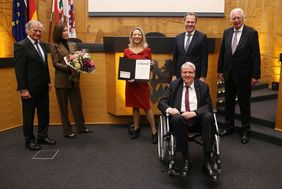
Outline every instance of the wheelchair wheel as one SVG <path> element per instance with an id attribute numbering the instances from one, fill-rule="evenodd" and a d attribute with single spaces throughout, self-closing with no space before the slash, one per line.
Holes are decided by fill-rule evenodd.
<path id="1" fill-rule="evenodd" d="M 220 158 L 219 149 L 220 140 L 219 136 L 216 135 L 215 138 L 215 143 L 213 153 L 212 155 L 214 163 L 214 169 L 217 170 L 218 174 L 221 174 L 221 162 Z"/>
<path id="2" fill-rule="evenodd" d="M 162 161 L 166 161 L 168 157 L 168 142 L 166 138 L 168 132 L 167 130 L 167 126 L 166 121 L 164 116 L 160 116 L 160 118 L 158 126 L 158 156 L 161 162 Z"/>

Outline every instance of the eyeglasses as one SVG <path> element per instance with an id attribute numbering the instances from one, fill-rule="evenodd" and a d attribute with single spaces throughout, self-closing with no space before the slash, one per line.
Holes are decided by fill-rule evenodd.
<path id="1" fill-rule="evenodd" d="M 238 20 L 239 21 L 243 19 L 242 15 L 241 17 L 232 17 L 231 20 L 234 21 Z"/>
<path id="2" fill-rule="evenodd" d="M 196 73 L 195 72 L 189 71 L 185 72 L 187 71 L 183 72 L 182 71 L 182 75 L 192 76 Z"/>

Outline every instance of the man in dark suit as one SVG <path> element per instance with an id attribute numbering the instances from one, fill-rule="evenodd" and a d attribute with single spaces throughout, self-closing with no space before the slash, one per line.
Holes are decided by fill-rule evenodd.
<path id="1" fill-rule="evenodd" d="M 181 68 L 181 78 L 178 79 L 171 82 L 168 88 L 165 92 L 163 96 L 159 101 L 158 106 L 162 113 L 170 115 L 170 130 L 176 139 L 176 152 L 183 152 L 184 164 L 182 174 L 186 176 L 191 169 L 191 162 L 189 156 L 188 143 L 187 136 L 188 132 L 195 131 L 201 132 L 204 146 L 204 164 L 203 169 L 209 176 L 214 177 L 215 173 L 213 163 L 214 163 L 211 157 L 211 153 L 213 150 L 215 131 L 215 126 L 212 111 L 212 104 L 208 85 L 198 79 L 195 79 L 195 75 L 196 69 L 194 64 L 190 62 L 185 62 Z M 174 164 L 174 159 L 169 162 Z M 171 165 L 172 168 L 175 165 Z"/>
<path id="2" fill-rule="evenodd" d="M 174 68 L 172 71 L 172 80 L 181 77 L 181 71 L 180 71 L 182 64 L 188 61 L 194 63 L 196 67 L 196 77 L 204 82 L 207 75 L 208 63 L 208 45 L 207 36 L 199 31 L 195 29 L 197 22 L 197 15 L 194 13 L 187 13 L 184 17 L 184 25 L 186 31 L 176 36 L 174 49 L 173 54 L 173 58 Z"/>
<path id="3" fill-rule="evenodd" d="M 258 32 L 252 28 L 245 25 L 244 24 L 245 17 L 244 12 L 241 8 L 235 8 L 230 13 L 230 19 L 234 26 L 225 30 L 223 36 L 219 55 L 218 66 L 218 76 L 220 80 L 224 80 L 225 86 L 225 131 L 224 129 L 221 134 L 222 136 L 234 133 L 233 132 L 234 126 L 235 100 L 237 95 L 241 113 L 241 122 L 242 126 L 241 131 L 241 141 L 244 145 L 249 141 L 250 125 L 250 108 L 251 86 L 256 84 L 260 76 L 260 51 L 258 37 Z"/>
<path id="4" fill-rule="evenodd" d="M 53 145 L 56 144 L 56 141 L 49 139 L 47 134 L 49 123 L 49 92 L 51 89 L 50 77 L 48 68 L 46 48 L 44 44 L 39 41 L 41 37 L 41 33 L 43 29 L 43 25 L 39 21 L 35 20 L 30 20 L 26 25 L 26 29 L 27 37 L 21 41 L 15 44 L 14 48 L 15 64 L 15 69 L 17 81 L 17 90 L 20 92 L 22 101 L 23 127 L 24 134 L 25 140 L 25 146 L 30 150 L 40 150 L 41 148 L 39 144 Z M 37 144 L 35 141 L 35 137 L 33 133 L 33 127 L 35 110 L 37 110 L 38 122 L 38 127 Z"/>

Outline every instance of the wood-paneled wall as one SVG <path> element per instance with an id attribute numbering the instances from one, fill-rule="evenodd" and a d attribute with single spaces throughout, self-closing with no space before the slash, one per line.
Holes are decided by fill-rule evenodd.
<path id="1" fill-rule="evenodd" d="M 229 17 L 230 10 L 236 7 L 240 7 L 244 9 L 246 13 L 246 24 L 258 30 L 262 57 L 262 80 L 270 83 L 274 81 L 279 82 L 280 77 L 280 64 L 278 60 L 278 56 L 282 51 L 282 26 L 281 22 L 282 12 L 282 0 L 276 0 L 271 1 L 265 0 L 239 0 L 235 1 L 231 0 L 225 0 L 225 18 L 199 18 L 197 28 L 205 33 L 210 37 L 221 38 L 224 29 L 230 26 Z M 161 32 L 170 37 L 174 36 L 179 33 L 184 31 L 183 24 L 183 18 L 179 17 L 88 17 L 88 0 L 78 0 L 74 2 L 75 4 L 75 13 L 77 36 L 85 42 L 102 42 L 103 36 L 127 36 L 132 27 L 137 26 L 141 26 L 145 32 L 150 32 L 154 31 Z M 1 19 L 0 26 L 1 41 L 5 39 L 5 47 L 0 46 L 1 56 L 5 50 L 5 56 L 13 56 L 11 29 L 11 15 L 12 1 L 6 0 L 2 0 L 0 6 L 0 15 Z M 51 8 L 52 0 L 43 0 L 38 2 L 38 18 L 45 26 L 45 30 L 43 36 L 43 40 L 48 40 Z"/>
<path id="2" fill-rule="evenodd" d="M 282 0 L 276 0 L 268 1 L 266 0 L 225 0 L 225 18 L 199 18 L 197 28 L 211 37 L 221 38 L 224 29 L 230 26 L 229 19 L 229 14 L 230 10 L 236 7 L 240 7 L 244 9 L 247 15 L 246 24 L 258 30 L 262 57 L 262 80 L 269 83 L 280 80 L 280 64 L 278 60 L 278 56 L 282 51 L 282 26 L 281 22 L 282 12 Z M 88 0 L 77 0 L 75 3 L 75 13 L 77 37 L 81 39 L 85 42 L 94 42 L 98 43 L 102 42 L 103 36 L 127 36 L 133 26 L 141 26 L 145 32 L 150 32 L 155 31 L 163 33 L 168 37 L 172 37 L 184 31 L 183 18 L 179 17 L 88 17 Z M 106 66 L 107 62 L 104 53 L 93 53 L 97 66 L 97 70 L 94 74 L 82 75 L 81 87 L 85 117 L 87 123 L 126 123 L 129 117 L 116 117 L 106 112 Z M 1 120 L 0 130 L 21 124 L 21 109 L 19 95 L 16 91 L 14 72 L 13 68 L 0 69 L 1 78 L 0 83 L 1 99 L 0 97 L 1 110 L 0 114 Z M 0 32 L 1 44 L 5 43 L 4 47 L 0 46 L 0 53 L 2 56 L 5 48 L 5 56 L 13 56 L 13 40 L 11 34 L 11 15 L 12 1 L 8 0 L 2 0 L 0 4 Z M 38 17 L 45 27 L 42 40 L 47 41 L 49 32 L 49 22 L 52 0 L 42 0 L 38 2 Z M 59 114 L 55 94 L 52 90 L 50 97 L 51 123 L 56 124 L 60 122 Z M 216 70 L 216 65 L 217 57 L 209 58 L 209 72 Z M 53 80 L 54 70 L 49 60 L 51 76 Z M 208 75 L 213 79 L 215 79 L 215 75 Z"/>
<path id="3" fill-rule="evenodd" d="M 0 102 L 0 108 L 1 106 L 0 114 L 0 118 L 1 122 L 0 127 L 0 131 L 3 130 L 19 126 L 21 125 L 21 103 L 20 99 L 19 94 L 16 90 L 16 82 L 14 69 L 8 68 L 4 68 L 0 69 L 0 97 L 1 95 Z"/>
<path id="4" fill-rule="evenodd" d="M 280 85 L 278 93 L 278 101 L 277 108 L 277 112 L 282 112 L 282 87 L 281 85 L 282 81 L 282 77 L 280 77 Z M 282 131 L 282 116 L 277 114 L 276 115 L 276 125 L 275 129 L 281 131 Z M 280 74 L 282 74 L 282 68 L 280 71 Z"/>
<path id="5" fill-rule="evenodd" d="M 13 52 L 12 45 L 13 45 L 12 30 L 11 25 L 12 27 L 12 2 L 9 0 L 1 0 L 0 5 L 0 48 L 0 57 L 9 57 L 13 56 Z"/>
<path id="6" fill-rule="evenodd" d="M 125 123 L 128 122 L 128 117 L 117 117 L 107 113 L 107 109 L 106 96 L 107 95 L 106 88 L 106 74 L 105 53 L 91 53 L 95 60 L 96 68 L 96 72 L 89 74 L 81 74 L 81 93 L 83 101 L 83 110 L 85 118 L 86 123 L 91 124 Z M 60 124 L 60 116 L 56 97 L 54 89 L 50 94 L 50 118 L 51 118 L 50 122 L 53 124 Z M 50 55 L 49 57 L 49 68 L 51 76 L 52 84 L 54 79 L 54 69 L 52 65 Z"/>

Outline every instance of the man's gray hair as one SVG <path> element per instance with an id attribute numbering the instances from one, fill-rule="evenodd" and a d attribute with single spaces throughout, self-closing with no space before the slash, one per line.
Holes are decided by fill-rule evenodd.
<path id="1" fill-rule="evenodd" d="M 195 65 L 191 62 L 187 62 L 185 63 L 181 66 L 181 70 L 185 67 L 191 67 L 195 70 L 193 71 L 196 71 L 196 69 Z"/>
<path id="2" fill-rule="evenodd" d="M 231 10 L 230 15 L 230 19 L 232 19 L 232 15 L 236 12 L 239 12 L 242 18 L 245 18 L 245 14 L 243 9 L 239 8 L 235 8 Z"/>
<path id="3" fill-rule="evenodd" d="M 30 30 L 34 25 L 37 25 L 43 29 L 44 28 L 42 23 L 40 21 L 36 20 L 30 20 L 30 21 L 26 23 L 25 28 L 26 28 L 26 32 Z"/>

